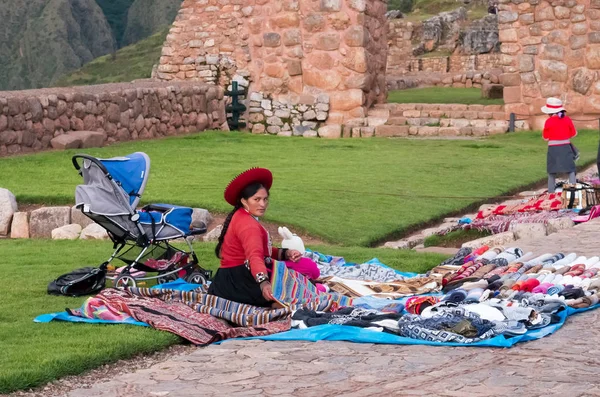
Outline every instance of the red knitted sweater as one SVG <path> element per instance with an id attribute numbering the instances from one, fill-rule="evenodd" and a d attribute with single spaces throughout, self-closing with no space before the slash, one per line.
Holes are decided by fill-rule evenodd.
<path id="1" fill-rule="evenodd" d="M 230 223 L 221 248 L 221 259 L 220 263 L 222 268 L 229 268 L 244 265 L 245 261 L 249 260 L 251 274 L 255 277 L 257 273 L 267 273 L 264 257 L 278 258 L 279 252 L 277 248 L 271 246 L 268 232 L 258 221 L 242 208 L 235 212 Z"/>
<path id="2" fill-rule="evenodd" d="M 543 137 L 545 140 L 554 141 L 568 140 L 578 134 L 575 128 L 571 119 L 567 116 L 560 118 L 556 116 L 553 116 L 548 118 L 545 124 L 543 132 Z"/>

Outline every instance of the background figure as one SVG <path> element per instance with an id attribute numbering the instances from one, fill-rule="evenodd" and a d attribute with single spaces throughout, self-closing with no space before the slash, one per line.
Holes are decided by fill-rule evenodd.
<path id="1" fill-rule="evenodd" d="M 550 116 L 545 123 L 543 133 L 543 137 L 548 143 L 547 162 L 548 184 L 548 192 L 552 194 L 555 190 L 557 173 L 568 173 L 570 185 L 576 183 L 576 170 L 575 161 L 578 154 L 575 148 L 571 143 L 570 139 L 576 136 L 577 132 L 571 119 L 567 116 L 561 100 L 557 98 L 548 98 L 545 105 L 540 110 Z"/>

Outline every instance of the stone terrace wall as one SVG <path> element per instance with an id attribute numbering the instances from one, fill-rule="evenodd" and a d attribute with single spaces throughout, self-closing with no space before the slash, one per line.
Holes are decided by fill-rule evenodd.
<path id="1" fill-rule="evenodd" d="M 490 84 L 498 84 L 500 72 L 495 69 L 490 72 L 477 72 L 469 71 L 465 73 L 410 73 L 400 76 L 387 76 L 388 91 L 399 90 L 419 87 L 432 86 L 462 88 L 480 88 L 485 85 Z"/>
<path id="2" fill-rule="evenodd" d="M 418 72 L 434 72 L 443 73 L 452 72 L 481 71 L 483 72 L 498 68 L 500 58 L 500 54 L 494 53 L 489 54 L 467 55 L 455 55 L 440 57 L 432 57 L 416 58 L 412 57 L 394 61 L 389 57 L 387 70 L 388 74 L 393 75 Z"/>
<path id="3" fill-rule="evenodd" d="M 600 84 L 598 73 L 600 69 L 600 0 L 555 0 L 551 2 L 536 0 L 525 2 L 518 0 L 500 0 L 499 25 L 502 57 L 501 62 L 504 72 L 501 76 L 501 83 L 505 86 L 504 93 L 506 111 L 529 116 L 534 128 L 541 128 L 546 117 L 541 115 L 540 107 L 545 104 L 545 98 L 553 96 L 562 98 L 571 115 L 600 115 Z M 597 127 L 597 121 L 579 124 Z"/>
<path id="4" fill-rule="evenodd" d="M 246 2 L 239 0 L 184 0 L 179 14 L 167 38 L 156 76 L 164 80 L 188 80 L 215 83 L 225 88 L 233 79 L 249 85 L 249 105 L 253 110 L 250 122 L 255 132 L 289 133 L 287 123 L 296 135 L 314 135 L 318 129 L 320 136 L 339 137 L 347 121 L 366 116 L 366 109 L 375 103 L 384 102 L 387 95 L 385 80 L 387 48 L 385 14 L 388 0 L 259 0 Z M 281 115 L 296 114 L 302 117 L 275 117 L 274 104 Z M 321 112 L 328 112 L 324 120 L 316 118 L 318 104 Z"/>
<path id="5" fill-rule="evenodd" d="M 17 153 L 37 151 L 49 148 L 51 140 L 55 137 L 70 131 L 98 131 L 105 134 L 105 143 L 151 138 L 190 132 L 221 128 L 225 122 L 225 113 L 224 92 L 221 87 L 190 83 L 169 84 L 158 82 L 139 82 L 127 84 L 113 84 L 79 87 L 7 92 L 0 92 L 0 156 Z"/>

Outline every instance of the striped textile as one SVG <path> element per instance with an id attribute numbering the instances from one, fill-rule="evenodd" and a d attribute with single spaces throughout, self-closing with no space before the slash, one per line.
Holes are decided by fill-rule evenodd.
<path id="1" fill-rule="evenodd" d="M 352 299 L 342 295 L 334 293 L 327 293 L 319 292 L 313 284 L 304 276 L 297 272 L 286 267 L 284 262 L 275 261 L 273 265 L 273 271 L 271 277 L 274 297 L 281 303 L 294 309 L 304 308 L 316 311 L 335 311 L 342 307 L 352 306 Z"/>
<path id="2" fill-rule="evenodd" d="M 129 288 L 128 290 L 132 295 L 141 297 L 154 298 L 166 302 L 181 302 L 198 312 L 226 320 L 237 325 L 245 327 L 265 324 L 270 322 L 288 318 L 292 314 L 292 309 L 288 307 L 281 309 L 268 309 L 235 302 L 231 301 L 212 295 L 190 291 L 185 291 L 139 288 Z"/>
<path id="3" fill-rule="evenodd" d="M 571 211 L 541 211 L 543 212 L 531 213 L 518 213 L 507 215 L 495 215 L 489 216 L 483 219 L 474 219 L 472 223 L 467 225 L 461 226 L 465 229 L 475 229 L 479 231 L 487 231 L 496 234 L 509 231 L 512 225 L 523 223 L 540 223 L 547 224 L 548 220 L 565 217 L 573 218 L 577 216 L 577 214 Z"/>
<path id="4" fill-rule="evenodd" d="M 290 329 L 291 322 L 288 317 L 280 321 L 272 321 L 265 324 L 255 326 L 237 327 L 231 325 L 227 322 L 208 314 L 199 312 L 187 304 L 180 301 L 157 299 L 168 297 L 159 294 L 155 297 L 144 296 L 149 290 L 128 290 L 106 289 L 95 297 L 109 306 L 120 308 L 125 313 L 129 314 L 136 320 L 147 324 L 156 329 L 173 333 L 197 345 L 204 345 L 230 338 L 243 337 L 263 336 L 286 331 Z"/>

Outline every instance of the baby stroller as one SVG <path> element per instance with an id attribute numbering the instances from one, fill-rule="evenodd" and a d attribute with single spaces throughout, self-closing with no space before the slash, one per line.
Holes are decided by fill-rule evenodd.
<path id="1" fill-rule="evenodd" d="M 75 155 L 72 159 L 73 164 L 83 177 L 84 183 L 76 188 L 76 208 L 80 209 L 83 213 L 105 229 L 113 242 L 115 251 L 109 259 L 99 267 L 105 271 L 113 259 L 117 258 L 127 265 L 112 277 L 115 287 L 135 287 L 139 281 L 155 279 L 160 284 L 182 278 L 191 283 L 205 284 L 213 274 L 199 266 L 197 257 L 188 237 L 206 233 L 206 224 L 199 228 L 191 229 L 193 209 L 189 208 L 165 204 L 150 204 L 137 211 L 137 205 L 145 189 L 149 174 L 150 160 L 145 153 L 137 152 L 127 156 L 108 159 L 100 159 L 84 154 Z M 180 238 L 184 239 L 190 251 L 185 251 L 172 245 L 169 241 Z M 156 272 L 157 276 L 146 276 L 146 272 Z"/>

